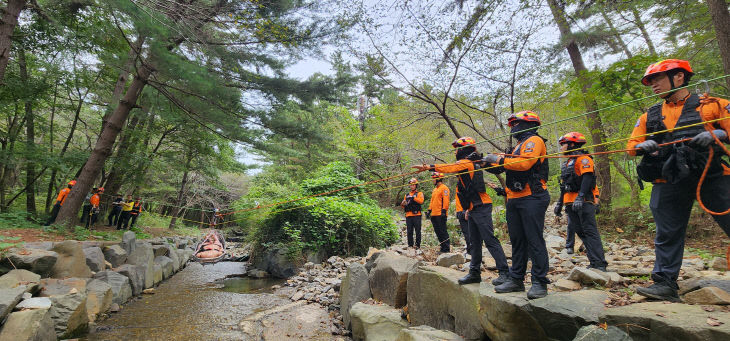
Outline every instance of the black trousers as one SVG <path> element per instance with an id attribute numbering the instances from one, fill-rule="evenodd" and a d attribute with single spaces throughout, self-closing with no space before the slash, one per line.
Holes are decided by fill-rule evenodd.
<path id="1" fill-rule="evenodd" d="M 415 216 L 407 217 L 406 218 L 407 236 L 408 246 L 411 247 L 415 246 L 420 248 L 421 240 L 422 215 Z M 414 242 L 414 232 L 415 234 L 415 245 Z"/>
<path id="2" fill-rule="evenodd" d="M 119 223 L 118 222 L 121 212 L 121 208 L 119 207 L 113 207 L 108 216 L 108 225 L 111 226 L 115 226 Z"/>
<path id="3" fill-rule="evenodd" d="M 568 222 L 566 234 L 566 249 L 569 249 L 575 251 L 574 249 L 575 241 L 575 235 L 576 233 L 574 228 L 575 222 L 571 221 L 570 215 L 569 214 L 567 218 Z M 566 207 L 566 213 L 567 211 L 567 205 Z"/>
<path id="4" fill-rule="evenodd" d="M 85 225 L 87 229 L 94 226 L 98 218 L 98 212 L 93 212 L 89 218 L 87 220 Z"/>
<path id="5" fill-rule="evenodd" d="M 483 204 L 472 208 L 469 213 L 468 220 L 469 235 L 471 239 L 471 253 L 470 270 L 475 271 L 480 271 L 482 260 L 482 240 L 495 261 L 498 271 L 503 274 L 508 273 L 509 269 L 506 257 L 500 242 L 494 234 L 494 229 L 492 219 L 492 204 Z"/>
<path id="6" fill-rule="evenodd" d="M 586 202 L 580 212 L 573 211 L 572 204 L 566 205 L 566 212 L 568 216 L 568 233 L 573 232 L 573 243 L 576 234 L 580 237 L 586 249 L 587 256 L 592 267 L 604 267 L 607 265 L 600 235 L 598 231 L 595 216 L 595 206 L 591 203 Z M 568 248 L 573 249 L 573 244 L 571 243 Z"/>
<path id="7" fill-rule="evenodd" d="M 696 197 L 695 193 L 698 180 L 690 178 L 675 184 L 662 183 L 654 184 L 649 205 L 651 209 L 656 225 L 655 250 L 656 259 L 651 278 L 656 282 L 666 282 L 674 284 L 677 280 L 682 263 L 687 224 L 689 220 L 692 207 Z M 706 207 L 716 212 L 726 211 L 730 206 L 730 176 L 723 176 L 705 180 L 701 190 L 702 200 Z M 728 236 L 730 236 L 730 214 L 722 216 L 713 216 L 713 218 Z"/>
<path id="8" fill-rule="evenodd" d="M 131 216 L 131 211 L 122 211 L 120 216 L 119 216 L 116 229 L 119 230 L 123 228 L 126 229 L 128 228 L 128 224 Z"/>
<path id="9" fill-rule="evenodd" d="M 131 217 L 130 228 L 133 228 L 135 225 L 139 215 L 139 213 L 137 214 L 132 214 Z"/>
<path id="10" fill-rule="evenodd" d="M 91 205 L 84 205 L 82 211 L 82 213 L 80 221 L 81 223 L 85 223 L 89 218 L 91 210 Z"/>
<path id="11" fill-rule="evenodd" d="M 468 220 L 465 219 L 464 213 L 463 211 L 461 212 L 457 212 L 456 216 L 459 222 L 461 231 L 464 237 L 465 241 L 466 248 L 466 252 L 471 255 L 471 247 L 472 243 L 471 238 L 469 231 L 469 227 Z"/>
<path id="12" fill-rule="evenodd" d="M 549 267 L 547 250 L 543 234 L 545 213 L 549 204 L 550 198 L 548 191 L 520 198 L 508 199 L 506 206 L 506 218 L 512 246 L 512 266 L 510 270 L 510 276 L 518 280 L 524 280 L 528 259 L 532 259 L 532 282 L 548 283 L 547 274 Z"/>
<path id="13" fill-rule="evenodd" d="M 450 241 L 449 236 L 447 230 L 446 223 L 447 215 L 441 215 L 439 216 L 431 216 L 431 220 L 434 230 L 439 242 L 441 252 L 450 252 Z"/>
<path id="14" fill-rule="evenodd" d="M 55 203 L 51 211 L 49 219 L 45 224 L 45 226 L 49 226 L 54 223 L 60 210 L 61 206 L 61 204 L 57 203 Z"/>

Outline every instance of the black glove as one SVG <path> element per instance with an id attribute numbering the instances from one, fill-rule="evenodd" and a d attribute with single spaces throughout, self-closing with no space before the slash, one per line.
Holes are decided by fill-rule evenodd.
<path id="1" fill-rule="evenodd" d="M 693 138 L 690 142 L 695 145 L 702 147 L 706 147 L 713 143 L 714 139 L 708 130 L 704 132 L 700 133 Z M 727 139 L 728 135 L 723 129 L 717 129 L 712 131 L 719 140 L 723 140 Z"/>
<path id="2" fill-rule="evenodd" d="M 500 196 L 505 196 L 506 198 L 506 193 L 505 189 L 501 187 L 498 187 L 494 189 L 497 195 Z"/>
<path id="3" fill-rule="evenodd" d="M 600 214 L 600 204 L 596 204 L 595 207 L 595 214 Z"/>
<path id="4" fill-rule="evenodd" d="M 562 212 L 563 204 L 562 202 L 556 202 L 555 206 L 553 211 L 555 215 L 559 217 L 562 216 Z"/>
<path id="5" fill-rule="evenodd" d="M 584 196 L 581 194 L 579 194 L 574 201 L 572 205 L 572 208 L 574 212 L 578 212 L 582 211 L 584 203 Z"/>
<path id="6" fill-rule="evenodd" d="M 432 210 L 429 209 L 429 210 L 425 212 L 425 217 L 428 219 L 430 219 Z"/>
<path id="7" fill-rule="evenodd" d="M 482 158 L 482 162 L 484 162 L 488 164 L 498 164 L 499 162 L 500 156 L 493 154 L 487 154 Z"/>
<path id="8" fill-rule="evenodd" d="M 648 154 L 652 153 L 658 150 L 659 146 L 657 142 L 653 140 L 648 140 L 643 142 L 636 145 L 635 148 L 639 149 L 645 153 Z"/>
<path id="9" fill-rule="evenodd" d="M 458 211 L 460 212 L 456 212 L 456 215 L 457 219 L 461 220 L 465 218 L 465 216 L 464 211 Z"/>

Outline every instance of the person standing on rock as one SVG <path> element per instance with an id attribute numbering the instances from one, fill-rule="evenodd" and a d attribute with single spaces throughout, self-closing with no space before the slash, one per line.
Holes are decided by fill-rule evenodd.
<path id="1" fill-rule="evenodd" d="M 462 137 L 451 143 L 456 150 L 457 163 L 413 166 L 421 171 L 432 169 L 438 172 L 451 173 L 457 173 L 457 202 L 464 207 L 464 219 L 467 223 L 471 257 L 469 272 L 466 276 L 458 280 L 459 284 L 481 283 L 482 241 L 486 244 L 487 249 L 495 260 L 499 273 L 499 277 L 491 282 L 496 286 L 508 280 L 509 269 L 506 257 L 499 240 L 495 237 L 492 219 L 492 200 L 486 192 L 486 187 L 480 165 L 474 161 L 481 161 L 481 154 L 477 153 L 475 140 L 470 137 Z"/>
<path id="2" fill-rule="evenodd" d="M 595 217 L 597 188 L 593 160 L 586 150 L 581 148 L 586 144 L 586 137 L 578 132 L 571 132 L 566 134 L 559 139 L 560 149 L 564 155 L 570 156 L 561 168 L 561 197 L 555 207 L 554 212 L 558 216 L 564 204 L 568 217 L 568 237 L 565 242 L 568 253 L 573 253 L 575 233 L 583 241 L 590 264 L 589 268 L 600 270 L 605 272 L 607 264 L 600 235 L 598 231 Z"/>
<path id="3" fill-rule="evenodd" d="M 547 276 L 549 266 L 547 249 L 543 235 L 545 213 L 551 199 L 546 186 L 549 171 L 547 162 L 545 141 L 536 131 L 541 123 L 538 115 L 531 111 L 523 111 L 509 116 L 508 121 L 511 135 L 519 141 L 511 155 L 503 156 L 488 153 L 482 160 L 488 167 L 498 167 L 489 171 L 496 173 L 506 171 L 506 217 L 510 240 L 512 245 L 512 265 L 508 280 L 494 288 L 496 293 L 519 292 L 525 290 L 524 283 L 528 258 L 532 261 L 531 277 L 532 285 L 527 294 L 528 299 L 540 298 L 547 295 L 547 285 L 550 281 Z"/>
<path id="4" fill-rule="evenodd" d="M 91 207 L 90 212 L 90 216 L 86 222 L 86 228 L 89 229 L 94 226 L 98 218 L 98 215 L 100 211 L 100 195 L 103 193 L 104 189 L 103 187 L 99 188 L 94 188 L 94 193 L 89 200 Z"/>
<path id="5" fill-rule="evenodd" d="M 708 209 L 717 212 L 726 211 L 730 205 L 730 168 L 721 158 L 724 152 L 714 138 L 727 143 L 730 130 L 730 119 L 697 125 L 696 123 L 726 118 L 730 118 L 730 100 L 692 94 L 685 87 L 694 73 L 688 61 L 675 59 L 668 59 L 649 65 L 641 81 L 664 100 L 654 105 L 638 119 L 627 145 L 629 155 L 644 155 L 636 170 L 641 180 L 653 183 L 649 206 L 656 224 L 655 249 L 656 260 L 652 273 L 653 284 L 649 287 L 636 289 L 638 294 L 652 299 L 672 301 L 679 301 L 677 280 L 682 263 L 686 231 L 701 174 L 705 167 L 710 148 L 714 148 L 715 155 L 700 191 L 701 198 Z M 730 237 L 730 214 L 712 216 L 726 234 Z M 660 144 L 690 138 L 688 142 L 660 147 Z M 667 129 L 675 129 L 671 132 L 643 136 Z"/>
<path id="6" fill-rule="evenodd" d="M 67 188 L 62 189 L 57 196 L 57 200 L 51 212 L 50 217 L 44 226 L 49 226 L 54 223 L 61 207 L 64 203 L 73 186 L 76 184 L 76 180 L 72 180 L 68 183 Z"/>
<path id="7" fill-rule="evenodd" d="M 410 192 L 404 196 L 401 206 L 404 208 L 406 219 L 407 237 L 408 247 L 415 247 L 416 249 L 420 248 L 421 240 L 422 214 L 422 210 L 421 206 L 425 200 L 423 193 L 417 190 L 418 184 L 418 180 L 412 177 L 409 181 Z M 415 243 L 414 240 L 414 232 L 415 234 Z"/>
<path id="8" fill-rule="evenodd" d="M 428 217 L 429 215 L 435 233 L 439 242 L 440 250 L 441 253 L 446 253 L 450 252 L 450 242 L 446 224 L 447 221 L 448 209 L 450 202 L 450 196 L 449 189 L 443 182 L 443 174 L 438 172 L 433 172 L 431 177 L 434 181 L 435 188 L 433 189 L 429 206 Z"/>

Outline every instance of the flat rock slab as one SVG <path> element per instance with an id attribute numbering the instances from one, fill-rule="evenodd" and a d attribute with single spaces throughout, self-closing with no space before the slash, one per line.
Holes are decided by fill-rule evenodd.
<path id="1" fill-rule="evenodd" d="M 546 297 L 530 301 L 532 315 L 538 322 L 549 338 L 564 340 L 568 340 L 572 339 L 580 328 L 588 324 L 593 324 L 598 323 L 598 318 L 600 314 L 605 308 L 603 302 L 609 297 L 605 292 L 597 290 L 580 290 L 567 293 L 551 293 Z"/>
<path id="2" fill-rule="evenodd" d="M 92 276 L 92 273 L 89 267 L 86 263 L 86 255 L 83 250 L 80 243 L 76 241 L 62 241 L 64 242 L 55 243 L 52 250 L 58 254 L 58 258 L 53 267 L 51 277 L 58 278 L 66 278 L 73 277 L 88 278 Z"/>
<path id="3" fill-rule="evenodd" d="M 395 340 L 399 335 L 401 330 L 409 326 L 408 322 L 401 317 L 401 311 L 392 307 L 384 305 L 371 305 L 359 302 L 351 308 L 350 312 L 352 324 L 352 335 L 354 340 Z"/>
<path id="4" fill-rule="evenodd" d="M 49 297 L 31 297 L 33 298 L 26 299 L 20 302 L 15 308 L 16 310 L 33 309 L 50 309 L 52 302 Z"/>
<path id="5" fill-rule="evenodd" d="M 41 276 L 39 275 L 24 269 L 15 269 L 0 277 L 0 288 L 5 289 L 15 288 L 22 285 L 27 286 L 37 286 L 40 280 Z"/>
<path id="6" fill-rule="evenodd" d="M 381 301 L 389 305 L 399 308 L 407 304 L 407 283 L 409 276 L 416 268 L 418 264 L 417 260 L 407 257 L 387 252 L 378 257 L 369 273 L 369 285 L 374 299 Z"/>
<path id="7" fill-rule="evenodd" d="M 86 263 L 92 272 L 97 272 L 105 270 L 105 257 L 100 247 L 95 246 L 87 247 L 82 249 L 86 257 Z"/>
<path id="8" fill-rule="evenodd" d="M 685 303 L 694 304 L 717 305 L 726 305 L 730 304 L 730 293 L 716 287 L 705 287 L 688 293 L 683 296 L 683 300 Z"/>
<path id="9" fill-rule="evenodd" d="M 35 309 L 15 312 L 10 315 L 0 331 L 0 341 L 53 341 L 57 340 L 53 321 L 49 309 Z"/>
<path id="10" fill-rule="evenodd" d="M 591 325 L 589 326 L 585 326 L 580 329 L 573 340 L 576 341 L 631 341 L 633 340 L 628 334 L 618 327 L 612 326 L 608 326 L 605 330 L 597 325 Z"/>
<path id="11" fill-rule="evenodd" d="M 547 338 L 543 329 L 530 312 L 530 303 L 526 296 L 526 292 L 506 293 L 496 293 L 492 284 L 482 284 L 479 290 L 479 294 L 478 315 L 483 329 L 491 340 L 499 341 L 522 340 L 544 340 Z"/>
<path id="12" fill-rule="evenodd" d="M 0 289 L 0 321 L 2 321 L 13 309 L 21 300 L 26 290 L 25 286 L 20 286 L 15 288 L 5 289 Z"/>
<path id="13" fill-rule="evenodd" d="M 436 265 L 444 267 L 449 267 L 453 265 L 461 265 L 465 263 L 465 260 L 463 255 L 459 253 L 444 253 L 439 255 L 436 261 Z"/>
<path id="14" fill-rule="evenodd" d="M 111 286 L 112 294 L 112 302 L 120 305 L 126 303 L 132 295 L 132 291 L 128 277 L 110 270 L 106 270 L 95 274 L 94 278 L 103 281 Z"/>
<path id="15" fill-rule="evenodd" d="M 402 329 L 396 341 L 460 341 L 464 340 L 462 337 L 450 331 L 440 330 L 425 325 L 423 326 L 419 326 Z"/>
<path id="16" fill-rule="evenodd" d="M 610 325 L 616 326 L 625 331 L 635 340 L 698 340 L 730 340 L 730 313 L 716 312 L 706 312 L 699 306 L 676 303 L 668 304 L 661 302 L 647 302 L 621 307 L 605 309 L 598 319 Z M 710 326 L 707 321 L 710 316 L 723 324 L 717 326 Z"/>
<path id="17" fill-rule="evenodd" d="M 39 249 L 26 248 L 24 249 L 11 249 L 8 253 L 0 262 L 0 266 L 9 269 L 24 269 L 40 275 L 43 277 L 47 277 L 51 275 L 53 268 L 57 261 L 59 256 L 56 252 L 47 250 Z"/>
<path id="18" fill-rule="evenodd" d="M 105 260 L 110 263 L 112 267 L 116 268 L 116 267 L 120 266 L 126 262 L 128 255 L 122 246 L 118 245 L 112 245 L 106 247 L 102 249 L 104 256 Z"/>
<path id="19" fill-rule="evenodd" d="M 262 332 L 262 339 L 265 341 L 272 341 L 296 339 L 313 341 L 314 340 L 331 340 L 332 336 L 330 329 L 331 322 L 330 317 L 326 310 L 322 306 L 308 305 L 295 306 L 290 309 L 275 313 L 267 316 L 261 320 Z"/>

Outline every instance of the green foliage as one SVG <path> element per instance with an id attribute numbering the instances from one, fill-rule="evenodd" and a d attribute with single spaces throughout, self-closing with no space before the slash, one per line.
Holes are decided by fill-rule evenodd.
<path id="1" fill-rule="evenodd" d="M 278 244 L 287 245 L 294 257 L 305 250 L 323 251 L 330 255 L 364 255 L 370 246 L 381 248 L 398 241 L 398 232 L 393 219 L 389 211 L 379 208 L 372 200 L 347 198 L 339 193 L 329 196 L 319 196 L 277 206 L 252 235 L 263 248 Z M 312 178 L 305 180 L 294 198 L 309 194 L 318 189 L 341 188 L 358 182 L 351 168 L 343 162 L 334 162 L 320 169 Z"/>
<path id="2" fill-rule="evenodd" d="M 0 213 L 0 229 L 32 228 L 37 228 L 40 222 L 27 212 L 17 211 L 12 211 L 14 212 Z"/>

